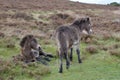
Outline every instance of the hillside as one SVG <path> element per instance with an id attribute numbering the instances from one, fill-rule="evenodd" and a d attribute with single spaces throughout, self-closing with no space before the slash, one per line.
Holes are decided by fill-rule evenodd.
<path id="1" fill-rule="evenodd" d="M 119 22 L 120 18 L 119 14 L 120 10 L 119 11 L 120 7 L 116 7 L 103 5 L 90 4 L 86 4 L 77 2 L 73 2 L 66 0 L 0 0 L 0 24 L 1 32 L 2 32 L 6 34 L 5 31 L 9 30 L 9 27 L 16 29 L 16 25 L 17 27 L 21 27 L 20 29 L 25 26 L 27 27 L 35 26 L 39 28 L 41 30 L 44 25 L 48 27 L 44 27 L 50 29 L 51 29 L 65 23 L 69 23 L 75 19 L 77 17 L 89 16 L 93 25 L 93 27 L 97 26 L 98 27 L 102 25 L 102 29 L 109 26 L 109 24 L 116 28 L 115 30 L 120 27 L 116 24 L 120 24 Z M 65 21 L 68 19 L 62 19 L 60 16 L 56 15 L 60 13 L 61 15 L 65 14 L 72 18 L 71 20 Z M 20 32 L 24 30 L 11 31 L 14 29 L 11 29 L 9 34 L 13 35 L 11 34 L 18 31 Z M 58 20 L 58 22 L 57 22 L 53 22 L 57 20 L 53 19 L 54 18 L 57 18 Z M 55 25 L 53 25 L 53 23 L 57 24 Z M 5 27 L 8 29 L 4 29 Z M 4 26 L 5 26 L 3 29 L 2 28 Z M 29 31 L 29 32 L 33 33 L 30 31 Z M 96 27 L 95 29 L 97 29 Z M 4 30 L 4 32 L 2 31 Z M 27 30 L 26 32 L 28 32 Z M 22 33 L 24 33 L 23 31 Z M 16 32 L 15 34 L 17 34 Z M 41 23 L 43 24 L 40 24 Z M 108 31 L 108 28 L 107 29 Z M 34 31 L 33 32 L 34 34 Z"/>
<path id="2" fill-rule="evenodd" d="M 70 10 L 77 9 L 90 9 L 88 8 L 92 9 L 96 9 L 94 8 L 101 9 L 109 9 L 114 10 L 119 8 L 115 7 L 101 5 L 97 5 L 93 4 L 95 5 L 89 4 L 85 4 L 77 2 L 72 2 L 68 0 L 0 0 L 0 8 L 13 9 L 38 9 L 49 10 L 53 10 L 58 9 L 56 10 L 61 10 L 72 9 Z"/>

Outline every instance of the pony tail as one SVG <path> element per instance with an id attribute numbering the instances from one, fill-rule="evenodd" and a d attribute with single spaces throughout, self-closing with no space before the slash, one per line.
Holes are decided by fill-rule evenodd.
<path id="1" fill-rule="evenodd" d="M 60 46 L 60 50 L 62 54 L 66 53 L 67 51 L 67 43 L 64 35 L 62 31 L 61 30 L 58 34 L 58 37 Z"/>

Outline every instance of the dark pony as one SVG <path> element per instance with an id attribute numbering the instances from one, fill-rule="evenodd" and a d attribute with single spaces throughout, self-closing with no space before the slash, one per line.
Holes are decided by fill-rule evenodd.
<path id="1" fill-rule="evenodd" d="M 72 62 L 72 55 L 73 47 L 74 47 L 78 56 L 78 62 L 81 63 L 82 63 L 81 59 L 80 58 L 80 50 L 79 46 L 80 44 L 80 40 L 81 34 L 82 32 L 86 34 L 90 34 L 92 32 L 91 28 L 90 19 L 88 18 L 80 18 L 82 19 L 77 19 L 70 25 L 64 25 L 57 28 L 55 34 L 56 39 L 59 53 L 60 65 L 59 72 L 62 73 L 63 71 L 63 62 L 62 64 L 63 60 L 63 57 L 65 57 L 66 61 L 66 68 L 68 69 L 70 65 L 70 59 Z M 71 50 L 70 55 L 71 56 L 68 56 L 68 52 L 69 48 Z"/>
<path id="2" fill-rule="evenodd" d="M 23 37 L 20 43 L 21 48 L 21 52 L 25 62 L 31 62 L 35 61 L 35 57 L 36 57 L 32 51 L 33 48 L 34 50 L 38 51 L 38 55 L 39 57 L 39 52 L 41 49 L 41 48 L 37 41 L 33 35 L 27 35 Z"/>
<path id="3" fill-rule="evenodd" d="M 21 51 L 23 58 L 24 62 L 28 63 L 29 62 L 34 62 L 36 60 L 41 62 L 41 58 L 43 55 L 48 61 L 49 59 L 48 60 L 49 57 L 52 58 L 53 58 L 53 55 L 52 54 L 48 54 L 43 51 L 41 47 L 38 43 L 36 39 L 33 35 L 28 35 L 24 36 L 20 42 L 21 50 Z M 48 58 L 47 58 L 45 57 L 48 57 Z"/>

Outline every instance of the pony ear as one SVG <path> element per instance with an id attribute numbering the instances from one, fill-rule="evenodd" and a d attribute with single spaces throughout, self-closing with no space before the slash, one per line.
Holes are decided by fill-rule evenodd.
<path id="1" fill-rule="evenodd" d="M 20 42 L 20 46 L 23 47 L 24 47 L 25 42 L 26 38 L 23 38 Z"/>
<path id="2" fill-rule="evenodd" d="M 28 39 L 28 35 L 24 37 L 23 37 L 21 41 L 20 42 L 20 46 L 23 47 L 24 47 L 24 45 L 27 39 Z"/>
<path id="3" fill-rule="evenodd" d="M 88 16 L 87 19 L 88 22 L 90 20 Z"/>
<path id="4" fill-rule="evenodd" d="M 24 47 L 26 40 L 28 41 L 35 36 L 32 35 L 26 35 L 25 38 L 24 36 L 20 42 L 20 46 L 23 47 Z"/>
<path id="5" fill-rule="evenodd" d="M 85 21 L 85 19 L 83 17 L 81 20 L 81 23 L 84 23 Z"/>

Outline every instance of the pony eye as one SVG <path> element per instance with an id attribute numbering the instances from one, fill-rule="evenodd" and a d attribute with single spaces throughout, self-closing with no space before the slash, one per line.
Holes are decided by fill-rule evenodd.
<path id="1" fill-rule="evenodd" d="M 83 20 L 83 24 L 84 23 L 87 21 Z"/>
<path id="2" fill-rule="evenodd" d="M 36 43 L 37 43 L 36 39 L 31 40 Z"/>

